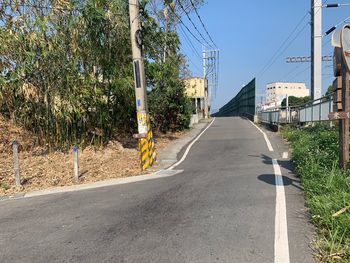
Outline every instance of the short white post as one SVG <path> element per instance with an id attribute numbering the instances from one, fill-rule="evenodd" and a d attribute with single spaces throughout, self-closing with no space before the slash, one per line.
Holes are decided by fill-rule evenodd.
<path id="1" fill-rule="evenodd" d="M 79 180 L 79 173 L 78 156 L 78 147 L 76 146 L 74 146 L 73 151 L 73 162 L 74 178 L 77 183 Z"/>
<path id="2" fill-rule="evenodd" d="M 18 144 L 16 140 L 13 140 L 12 144 L 13 148 L 13 160 L 14 166 L 15 178 L 15 182 L 16 186 L 21 186 L 20 175 L 19 163 L 18 150 Z"/>

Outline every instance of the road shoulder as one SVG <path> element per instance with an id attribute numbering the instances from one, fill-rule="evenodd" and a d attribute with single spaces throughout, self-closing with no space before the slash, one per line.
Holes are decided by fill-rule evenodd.
<path id="1" fill-rule="evenodd" d="M 288 232 L 289 240 L 290 262 L 313 262 L 313 255 L 314 251 L 312 245 L 315 233 L 313 226 L 310 222 L 310 215 L 309 210 L 306 206 L 304 192 L 302 185 L 294 170 L 294 167 L 290 159 L 291 153 L 289 145 L 281 136 L 279 133 L 270 130 L 265 127 L 261 126 L 260 127 L 267 135 L 273 145 L 275 152 L 275 156 L 281 169 L 285 191 L 287 211 Z"/>
<path id="2" fill-rule="evenodd" d="M 177 162 L 182 154 L 182 153 L 188 144 L 192 142 L 209 124 L 210 119 L 208 122 L 204 121 L 194 125 L 191 129 L 189 133 L 171 143 L 163 149 L 158 153 L 157 162 L 156 166 L 152 169 L 155 170 L 160 170 L 165 169 L 171 166 Z"/>

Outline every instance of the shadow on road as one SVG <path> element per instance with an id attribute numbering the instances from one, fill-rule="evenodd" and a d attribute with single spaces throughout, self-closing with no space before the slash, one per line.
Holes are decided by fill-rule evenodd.
<path id="1" fill-rule="evenodd" d="M 299 185 L 301 184 L 300 180 L 290 178 L 290 177 L 282 175 L 283 183 L 284 186 L 288 186 L 290 185 L 295 187 L 301 190 L 305 190 Z M 275 179 L 275 175 L 273 174 L 264 174 L 258 176 L 258 179 L 264 182 L 272 185 L 276 185 Z M 289 174 L 293 174 L 294 168 L 292 164 L 289 160 L 277 160 L 279 165 L 283 168 L 287 170 Z M 265 164 L 271 165 L 272 163 L 272 158 L 268 156 L 263 154 L 261 155 L 262 161 Z"/>
<path id="2" fill-rule="evenodd" d="M 262 174 L 264 175 L 259 175 L 258 178 L 259 180 L 271 185 L 276 185 L 275 176 L 274 174 Z M 289 186 L 290 185 L 295 187 L 301 190 L 303 190 L 303 188 L 299 186 L 300 182 L 299 180 L 295 180 L 285 176 L 282 176 L 283 181 L 283 185 L 285 186 Z"/>
<path id="3" fill-rule="evenodd" d="M 287 170 L 292 173 L 294 172 L 294 168 L 292 162 L 288 160 L 277 160 L 279 165 L 283 168 Z M 266 164 L 270 165 L 272 162 L 272 158 L 264 154 L 261 155 L 262 161 L 265 165 Z"/>

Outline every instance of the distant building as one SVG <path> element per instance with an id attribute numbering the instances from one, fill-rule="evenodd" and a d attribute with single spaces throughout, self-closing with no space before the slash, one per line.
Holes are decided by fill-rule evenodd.
<path id="1" fill-rule="evenodd" d="M 204 118 L 206 113 L 205 104 L 208 103 L 208 84 L 207 80 L 202 77 L 192 77 L 184 79 L 184 81 L 186 89 L 186 93 L 189 98 L 191 98 L 195 112 L 193 113 L 198 113 L 203 116 Z"/>
<path id="2" fill-rule="evenodd" d="M 306 86 L 305 83 L 291 82 L 276 82 L 272 83 L 269 83 L 266 87 L 266 102 L 265 107 L 275 107 L 280 106 L 283 100 L 287 95 L 289 96 L 302 97 L 309 96 L 309 90 Z"/>

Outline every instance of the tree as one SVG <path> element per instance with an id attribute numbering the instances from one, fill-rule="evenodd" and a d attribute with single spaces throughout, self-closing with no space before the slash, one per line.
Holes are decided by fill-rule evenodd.
<path id="1" fill-rule="evenodd" d="M 293 107 L 295 106 L 299 106 L 303 105 L 307 103 L 311 100 L 310 96 L 302 97 L 289 96 L 289 106 Z M 286 98 L 284 98 L 281 104 L 282 107 L 285 107 L 286 105 Z"/>
<path id="2" fill-rule="evenodd" d="M 68 147 L 72 144 L 103 144 L 118 134 L 133 134 L 136 130 L 136 113 L 134 96 L 130 33 L 127 2 L 123 0 L 36 0 L 34 5 L 25 4 L 22 0 L 3 0 L 0 6 L 0 114 L 4 115 L 38 134 L 42 144 L 48 144 L 53 147 Z M 142 1 L 141 6 L 144 29 L 144 54 L 146 58 L 148 81 L 150 93 L 150 109 L 156 115 L 153 119 L 159 130 L 182 129 L 188 125 L 188 106 L 183 85 L 179 79 L 180 69 L 179 38 L 173 26 L 166 31 L 147 10 L 147 1 Z M 167 47 L 164 60 L 164 46 Z"/>
<path id="3" fill-rule="evenodd" d="M 330 84 L 325 94 L 325 96 L 327 96 L 333 93 L 333 86 L 331 85 Z"/>
<path id="4" fill-rule="evenodd" d="M 176 54 L 167 59 L 165 63 L 161 62 L 155 62 L 148 65 L 147 69 L 148 83 L 152 88 L 148 95 L 150 106 L 150 115 L 152 119 L 152 122 L 155 126 L 157 131 L 180 130 L 188 127 L 192 111 L 190 99 L 186 96 L 184 83 L 179 78 L 179 58 Z"/>

